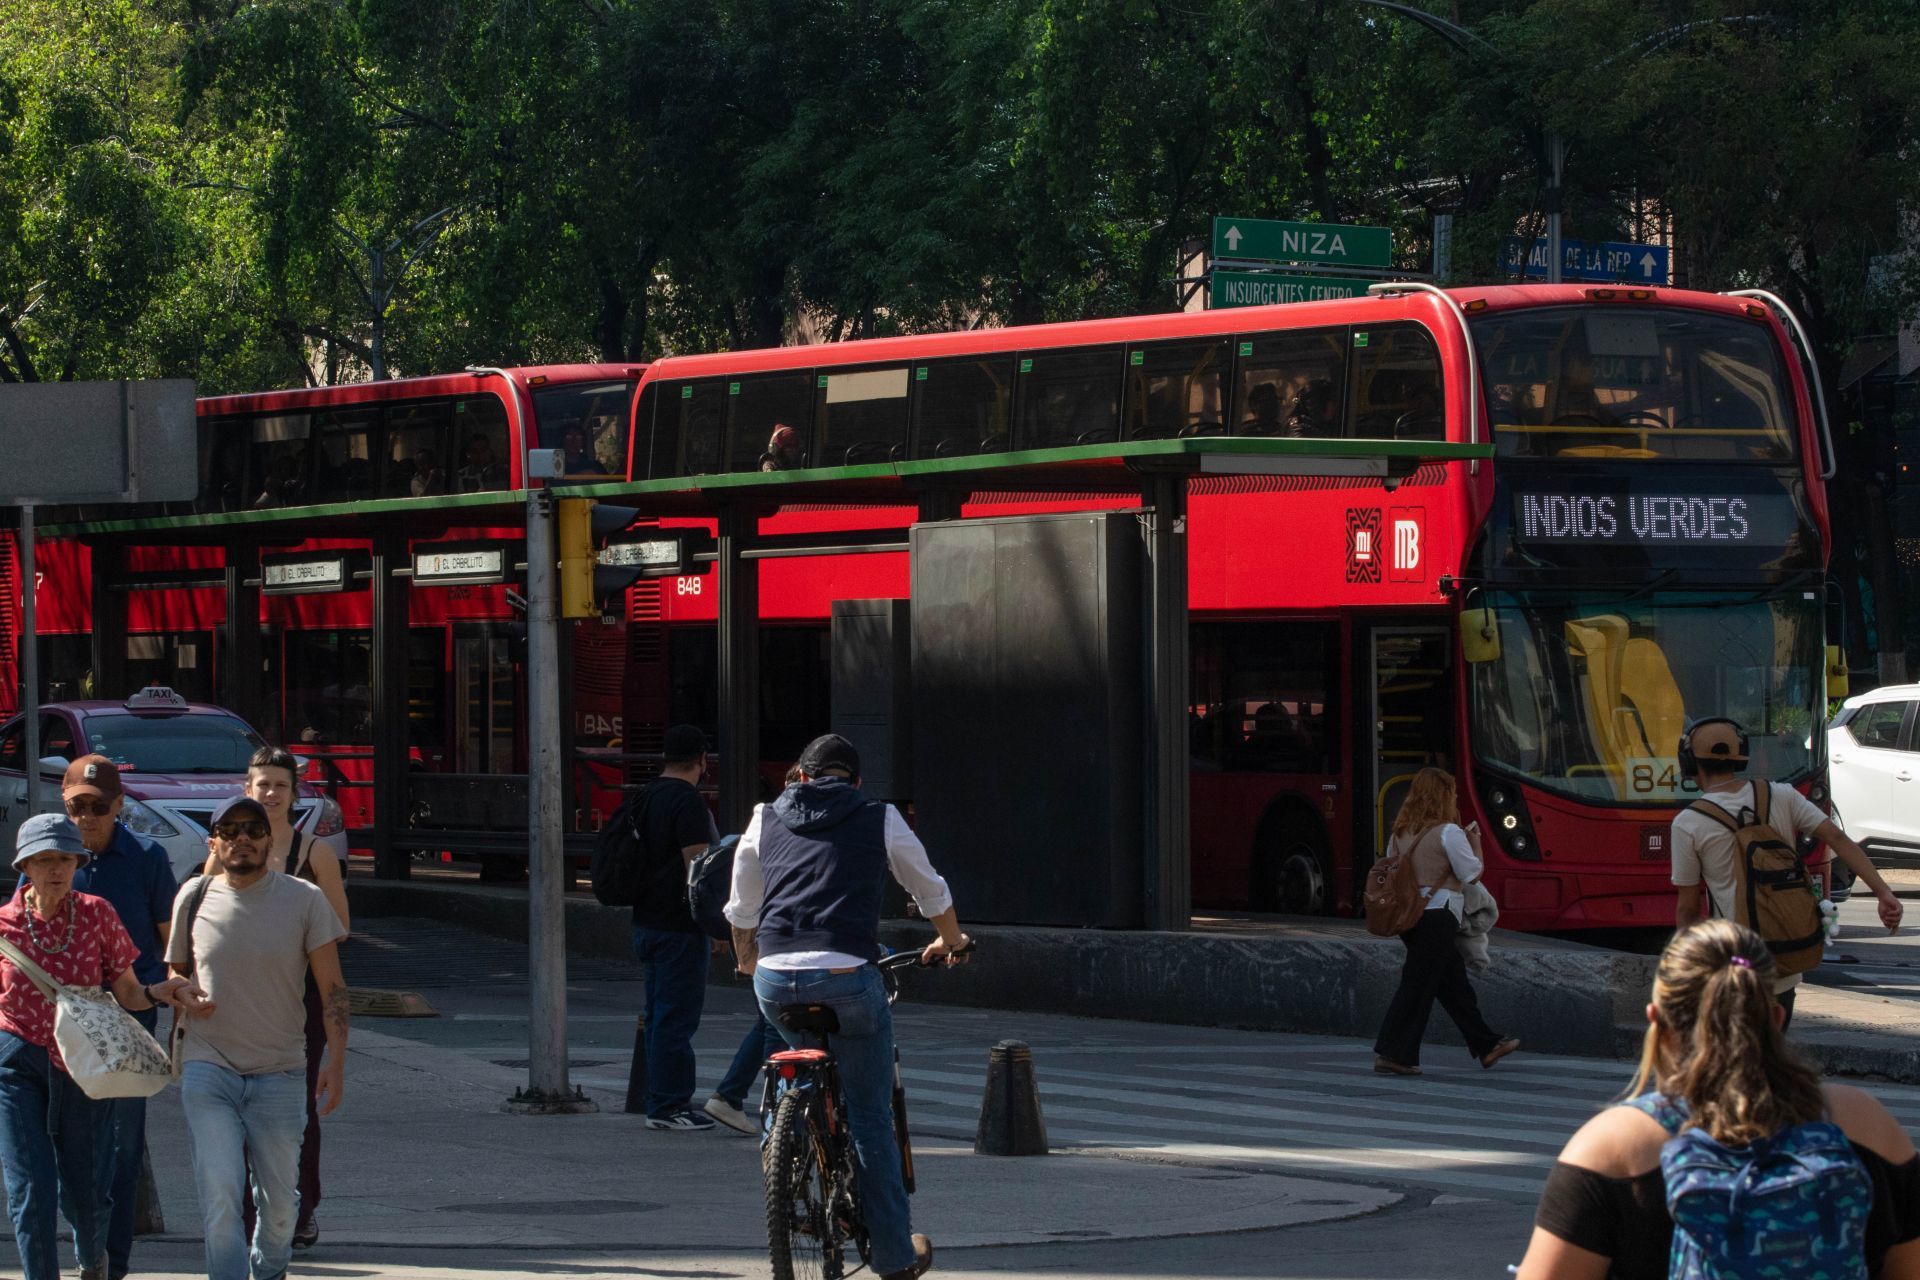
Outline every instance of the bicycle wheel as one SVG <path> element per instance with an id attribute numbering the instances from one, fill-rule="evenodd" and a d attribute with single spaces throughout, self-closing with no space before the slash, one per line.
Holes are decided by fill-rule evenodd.
<path id="1" fill-rule="evenodd" d="M 830 1210 L 832 1189 L 818 1136 L 813 1132 L 807 1093 L 799 1090 L 787 1092 L 778 1105 L 764 1162 L 768 1235 L 774 1280 L 838 1280 L 843 1274 L 843 1249 L 839 1226 Z"/>

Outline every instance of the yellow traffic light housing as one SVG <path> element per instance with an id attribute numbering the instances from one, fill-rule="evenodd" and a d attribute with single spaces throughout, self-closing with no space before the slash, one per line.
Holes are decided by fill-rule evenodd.
<path id="1" fill-rule="evenodd" d="M 557 503 L 557 539 L 559 554 L 559 615 L 564 618 L 585 618 L 597 616 L 599 610 L 594 590 L 594 584 L 597 550 L 592 518 L 595 501 L 583 498 L 560 498 Z"/>

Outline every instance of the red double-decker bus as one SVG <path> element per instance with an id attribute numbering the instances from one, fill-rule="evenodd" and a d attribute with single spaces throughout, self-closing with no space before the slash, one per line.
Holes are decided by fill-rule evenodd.
<path id="1" fill-rule="evenodd" d="M 270 561 L 364 551 L 366 541 L 349 536 L 310 537 L 301 528 L 309 513 L 414 504 L 424 513 L 523 487 L 528 448 L 562 449 L 569 478 L 584 483 L 624 476 L 632 400 L 642 366 L 565 365 L 504 369 L 202 399 L 199 403 L 201 485 L 197 501 L 138 508 L 42 510 L 43 523 L 255 512 Z M 101 687 L 93 634 L 94 552 L 85 540 L 50 536 L 38 544 L 38 623 L 44 700 L 124 696 L 148 682 L 166 684 L 191 700 L 214 702 L 235 685 L 227 678 L 225 552 L 219 545 L 176 545 L 178 529 L 157 531 L 126 546 L 111 576 L 125 596 L 124 652 L 111 654 L 112 688 Z M 372 821 L 371 593 L 350 582 L 333 591 L 261 597 L 260 679 L 246 683 L 248 713 L 262 733 L 313 761 L 307 778 L 334 794 L 356 834 Z M 408 603 L 408 674 L 404 713 L 413 760 L 421 769 L 480 775 L 525 771 L 523 625 L 503 585 L 455 585 L 411 591 Z M 582 631 L 574 653 L 581 732 L 604 746 L 620 746 L 620 670 L 605 657 L 606 636 Z M 19 565 L 11 533 L 0 539 L 0 712 L 11 714 L 18 685 Z M 519 540 L 523 531 L 462 523 L 442 516 L 430 526 L 433 539 Z"/>
<path id="2" fill-rule="evenodd" d="M 1459 775 L 1466 809 L 1489 833 L 1489 878 L 1508 926 L 1541 930 L 1671 923 L 1664 830 L 1685 789 L 1674 756 L 1686 720 L 1709 714 L 1737 717 L 1753 735 L 1754 771 L 1824 794 L 1826 478 L 1832 451 L 1784 312 L 1753 298 L 1642 288 L 1490 287 L 1441 291 L 1410 284 L 1367 298 L 661 359 L 642 378 L 632 438 L 635 480 L 757 470 L 831 469 L 1192 435 L 1311 436 L 1493 442 L 1493 459 L 1431 466 L 1393 486 L 1344 476 L 1199 476 L 1189 497 L 1193 902 L 1203 908 L 1349 913 L 1414 770 L 1432 762 Z M 768 690 L 792 700 L 824 688 L 825 627 L 833 599 L 908 595 L 906 554 L 763 560 L 758 572 Z M 708 577 L 665 580 L 648 603 L 667 629 L 668 718 L 713 724 L 715 605 Z M 765 534 L 910 523 L 912 510 L 784 508 L 759 522 Z M 1135 497 L 973 491 L 963 517 L 1136 503 Z M 776 758 L 796 734 L 766 734 L 764 755 Z M 794 708 L 797 728 L 823 724 L 819 708 Z"/>

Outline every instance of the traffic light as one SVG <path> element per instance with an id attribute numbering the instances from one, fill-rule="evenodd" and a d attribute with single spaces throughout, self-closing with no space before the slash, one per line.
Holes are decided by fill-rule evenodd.
<path id="1" fill-rule="evenodd" d="M 557 504 L 557 540 L 560 553 L 559 568 L 559 615 L 564 618 L 583 618 L 595 616 L 598 612 L 594 588 L 597 541 L 593 536 L 593 513 L 596 503 L 589 498 L 560 498 Z"/>
<path id="2" fill-rule="evenodd" d="M 602 553 L 602 546 L 610 536 L 626 530 L 641 514 L 635 508 L 598 503 L 585 498 L 559 498 L 557 538 L 560 552 L 560 616 L 567 618 L 596 617 L 601 611 L 601 602 L 615 599 L 638 578 L 658 570 L 657 558 L 671 542 L 677 564 L 678 540 L 668 537 L 645 543 L 620 543 Z"/>

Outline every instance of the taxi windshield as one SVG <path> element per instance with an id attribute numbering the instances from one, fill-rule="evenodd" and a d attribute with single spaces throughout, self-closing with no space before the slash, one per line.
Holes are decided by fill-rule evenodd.
<path id="1" fill-rule="evenodd" d="M 250 757 L 265 742 L 239 719 L 223 715 L 144 715 L 110 713 L 88 716 L 84 723 L 89 749 L 135 771 L 148 773 L 245 775 Z"/>
<path id="2" fill-rule="evenodd" d="M 1824 714 L 1822 615 L 1818 603 L 1799 592 L 1766 598 L 1749 594 L 1532 592 L 1488 594 L 1500 654 L 1470 667 L 1474 745 L 1480 762 L 1562 795 L 1594 801 L 1673 805 L 1683 801 L 1694 785 L 1677 774 L 1677 744 L 1686 723 L 1707 715 L 1738 720 L 1751 736 L 1751 775 L 1788 783 L 1808 777 L 1821 757 Z"/>

